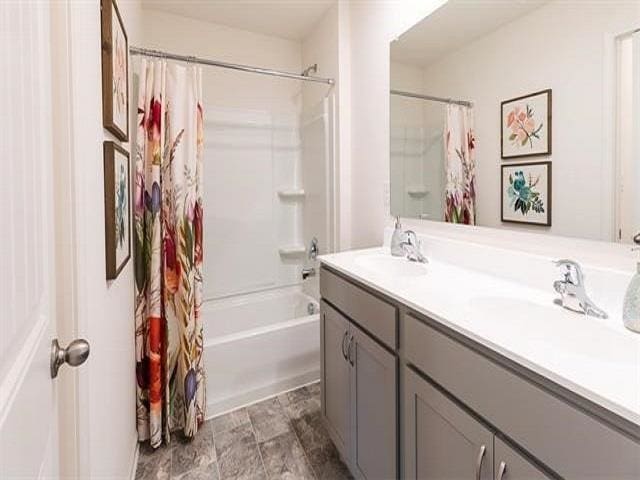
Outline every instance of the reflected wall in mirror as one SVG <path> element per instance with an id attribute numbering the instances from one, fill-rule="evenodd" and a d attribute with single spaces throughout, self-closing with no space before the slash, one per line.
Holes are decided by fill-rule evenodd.
<path id="1" fill-rule="evenodd" d="M 391 43 L 390 146 L 391 214 L 400 216 L 504 228 L 517 228 L 568 236 L 629 243 L 640 228 L 640 125 L 640 0 L 613 0 L 605 2 L 579 2 L 562 0 L 507 2 L 491 0 L 451 0 Z M 502 222 L 502 166 L 528 162 L 549 162 L 554 172 L 548 194 L 554 199 L 547 225 L 530 225 L 524 212 L 517 223 Z M 512 142 L 506 155 L 502 148 L 503 102 L 544 91 L 549 91 L 548 114 L 544 111 L 547 99 L 544 95 L 514 107 L 512 120 L 519 125 L 504 132 Z M 531 188 L 539 179 L 526 177 L 522 182 L 516 181 L 505 208 L 533 204 Z M 530 147 L 536 158 L 525 154 Z"/>

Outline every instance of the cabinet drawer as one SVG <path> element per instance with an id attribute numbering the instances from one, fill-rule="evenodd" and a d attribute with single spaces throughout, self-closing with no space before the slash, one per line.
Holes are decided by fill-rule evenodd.
<path id="1" fill-rule="evenodd" d="M 384 301 L 349 282 L 323 267 L 320 274 L 320 293 L 323 298 L 344 313 L 352 320 L 389 347 L 395 350 L 397 346 L 397 308 L 393 305 Z"/>
<path id="2" fill-rule="evenodd" d="M 565 479 L 640 479 L 640 443 L 609 427 L 592 416 L 527 380 L 413 316 L 404 315 L 404 341 L 408 361 L 513 440 Z"/>

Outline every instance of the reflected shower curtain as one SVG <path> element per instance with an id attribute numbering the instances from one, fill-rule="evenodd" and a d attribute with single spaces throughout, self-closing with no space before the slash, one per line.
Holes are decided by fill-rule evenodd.
<path id="1" fill-rule="evenodd" d="M 194 66 L 183 66 L 160 61 L 141 60 L 138 96 L 134 217 L 135 229 L 135 286 L 136 290 L 135 321 L 137 399 L 137 427 L 140 441 L 149 439 L 152 446 L 157 447 L 164 441 L 169 444 L 171 431 L 180 430 L 188 437 L 193 437 L 204 420 L 205 398 L 205 376 L 203 362 L 203 335 L 200 311 L 202 296 L 202 265 L 203 211 L 202 200 L 203 114 L 201 100 L 201 68 Z"/>
<path id="2" fill-rule="evenodd" d="M 473 121 L 473 111 L 470 107 L 452 104 L 447 104 L 444 133 L 446 179 L 445 196 L 445 221 L 451 223 L 459 223 L 475 225 L 476 221 L 476 207 L 475 202 L 476 196 L 475 173 L 475 137 Z"/>

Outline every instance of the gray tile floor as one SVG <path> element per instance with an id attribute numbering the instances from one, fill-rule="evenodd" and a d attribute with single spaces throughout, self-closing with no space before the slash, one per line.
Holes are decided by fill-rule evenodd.
<path id="1" fill-rule="evenodd" d="M 176 434 L 171 445 L 154 451 L 147 444 L 141 445 L 136 478 L 141 480 L 162 479 L 224 480 L 275 479 L 316 479 L 339 480 L 352 478 L 331 441 L 321 421 L 320 408 L 320 383 L 314 383 L 208 420 L 192 441 L 183 440 Z"/>

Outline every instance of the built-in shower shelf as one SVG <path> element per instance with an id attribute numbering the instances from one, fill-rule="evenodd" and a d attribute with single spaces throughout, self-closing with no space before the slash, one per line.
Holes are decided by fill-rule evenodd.
<path id="1" fill-rule="evenodd" d="M 419 198 L 426 196 L 429 192 L 427 188 L 423 186 L 410 186 L 412 187 L 407 187 L 407 192 L 409 196 Z"/>
<path id="2" fill-rule="evenodd" d="M 297 189 L 293 188 L 291 189 L 284 189 L 278 190 L 278 194 L 280 198 L 285 199 L 298 200 L 304 198 L 306 193 L 304 189 Z"/>
<path id="3" fill-rule="evenodd" d="M 279 253 L 281 256 L 288 257 L 304 255 L 306 253 L 306 249 L 304 245 L 290 245 L 286 246 L 279 247 Z"/>

